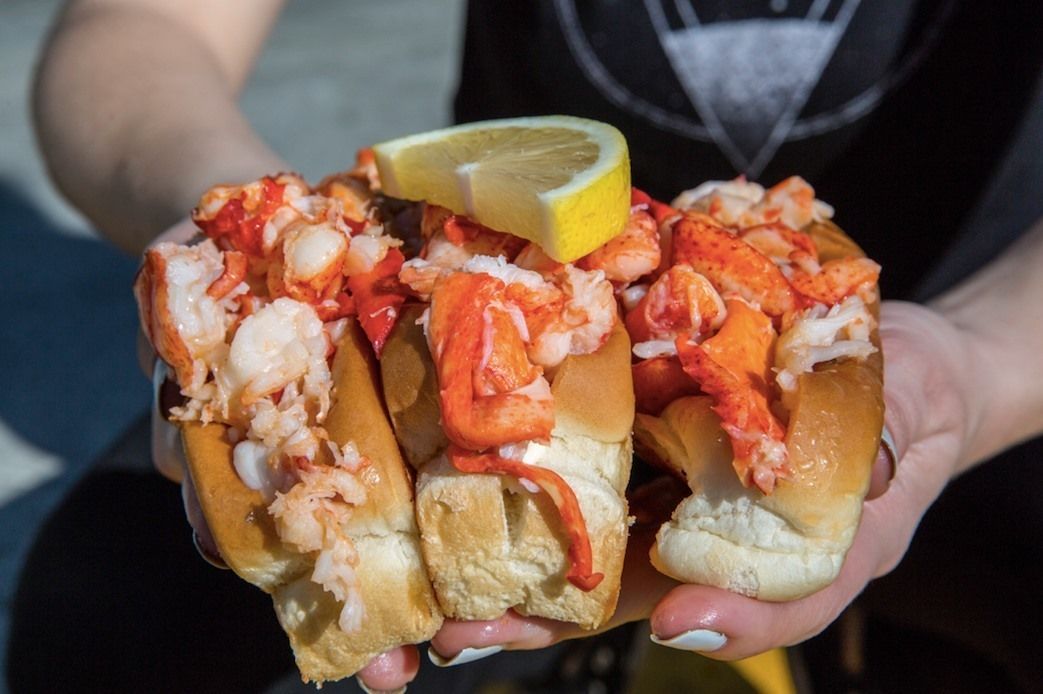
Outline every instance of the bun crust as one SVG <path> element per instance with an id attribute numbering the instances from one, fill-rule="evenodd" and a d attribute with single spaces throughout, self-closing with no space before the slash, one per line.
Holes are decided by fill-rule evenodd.
<path id="1" fill-rule="evenodd" d="M 441 425 L 437 376 L 423 330 L 417 323 L 424 310 L 424 306 L 412 305 L 404 307 L 385 345 L 379 364 L 383 387 L 384 399 L 399 443 L 405 458 L 416 469 L 437 456 L 449 444 Z"/>
<path id="2" fill-rule="evenodd" d="M 347 634 L 337 626 L 340 604 L 310 579 L 314 558 L 287 549 L 280 541 L 262 495 L 241 483 L 232 464 L 232 447 L 225 441 L 225 426 L 188 424 L 181 431 L 190 473 L 205 516 L 223 558 L 239 576 L 272 594 L 277 617 L 288 635 L 303 679 L 319 682 L 347 677 L 365 666 L 373 657 L 398 645 L 426 641 L 437 631 L 443 619 L 420 557 L 419 539 L 412 506 L 412 486 L 376 387 L 376 368 L 360 328 L 353 322 L 337 349 L 332 371 L 335 386 L 333 406 L 324 425 L 333 441 L 339 444 L 354 441 L 360 453 L 372 463 L 361 475 L 367 490 L 367 501 L 354 509 L 346 528 L 361 558 L 356 569 L 365 612 L 360 630 Z"/>
<path id="3" fill-rule="evenodd" d="M 511 607 L 524 614 L 572 622 L 590 630 L 604 623 L 615 610 L 627 536 L 628 514 L 624 493 L 631 465 L 631 427 L 634 409 L 629 338 L 618 324 L 607 343 L 595 354 L 568 358 L 550 377 L 555 406 L 555 425 L 549 445 L 536 447 L 535 463 L 556 471 L 574 489 L 586 523 L 592 546 L 595 570 L 606 574 L 599 586 L 587 593 L 566 581 L 568 540 L 555 507 L 545 494 L 528 492 L 515 481 L 496 475 L 459 473 L 442 454 L 446 441 L 438 422 L 437 382 L 422 329 L 405 316 L 386 344 L 381 364 L 386 400 L 407 459 L 421 461 L 417 489 L 417 509 L 424 559 L 445 615 L 460 619 L 494 619 Z M 410 427 L 419 417 L 422 425 Z"/>
<path id="4" fill-rule="evenodd" d="M 201 425 L 192 422 L 181 424 L 181 436 L 187 465 L 207 524 L 224 561 L 240 577 L 267 592 L 308 570 L 307 558 L 285 547 L 279 539 L 262 494 L 245 486 L 239 478 L 232 464 L 232 447 L 226 439 L 226 426 L 218 424 Z"/>
<path id="5" fill-rule="evenodd" d="M 882 357 L 879 350 L 863 361 L 846 360 L 825 363 L 798 378 L 796 404 L 790 415 L 786 438 L 792 477 L 780 480 L 771 496 L 743 487 L 732 470 L 730 445 L 707 396 L 684 397 L 670 404 L 659 417 L 637 414 L 634 441 L 640 453 L 652 459 L 671 460 L 682 468 L 693 493 L 676 508 L 671 520 L 661 527 L 650 558 L 658 570 L 683 582 L 712 585 L 760 599 L 777 601 L 796 599 L 821 589 L 836 578 L 857 529 L 883 424 Z M 863 254 L 856 244 L 832 223 L 817 223 L 806 229 L 816 243 L 823 260 Z M 869 308 L 875 316 L 879 310 L 878 298 Z M 879 349 L 879 337 L 874 329 L 871 339 Z"/>

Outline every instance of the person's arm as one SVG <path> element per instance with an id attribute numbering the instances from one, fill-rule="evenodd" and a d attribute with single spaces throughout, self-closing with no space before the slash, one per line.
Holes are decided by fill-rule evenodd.
<path id="1" fill-rule="evenodd" d="M 677 648 L 700 651 L 717 659 L 736 659 L 805 640 L 826 628 L 872 579 L 890 572 L 900 562 L 922 517 L 950 479 L 1006 449 L 1043 431 L 1043 370 L 1039 369 L 1043 345 L 1043 220 L 1003 255 L 965 282 L 925 306 L 902 302 L 884 302 L 880 327 L 884 350 L 886 422 L 896 441 L 899 462 L 890 486 L 874 483 L 855 542 L 835 583 L 804 599 L 783 603 L 762 602 L 712 587 L 693 585 L 671 587 L 648 571 L 644 553 L 649 539 L 628 548 L 637 554 L 639 572 L 625 575 L 616 623 L 649 616 L 653 635 Z M 573 626 L 512 615 L 490 623 L 446 623 L 431 645 L 445 659 L 465 650 L 501 645 L 509 649 L 536 648 L 583 635 Z M 887 478 L 876 470 L 875 481 Z M 876 464 L 888 466 L 885 455 Z"/>
<path id="2" fill-rule="evenodd" d="M 968 336 L 974 352 L 972 363 L 967 365 L 972 389 L 967 397 L 979 400 L 979 416 L 970 430 L 955 472 L 961 472 L 1015 444 L 1039 434 L 1043 428 L 1043 385 L 1039 376 L 1043 371 L 1043 275 L 1043 223 L 1042 219 L 998 259 L 955 288 L 931 302 L 931 306 Z"/>
<path id="3" fill-rule="evenodd" d="M 235 103 L 262 45 L 283 4 L 282 0 L 245 0 L 218 2 L 203 0 L 73 0 L 57 20 L 38 69 L 34 89 L 34 118 L 39 142 L 53 180 L 74 205 L 84 213 L 98 230 L 126 251 L 138 252 L 161 231 L 186 215 L 207 187 L 216 183 L 246 181 L 288 166 L 257 136 Z"/>
<path id="4" fill-rule="evenodd" d="M 214 184 L 244 182 L 290 167 L 257 136 L 235 102 L 266 36 L 278 14 L 284 0 L 72 0 L 57 20 L 36 75 L 34 87 L 34 117 L 40 145 L 55 183 L 106 237 L 129 252 L 141 252 L 163 229 L 165 238 L 182 239 L 191 232 L 190 224 L 183 220 L 207 188 Z M 376 658 L 357 675 L 372 689 L 399 689 L 415 677 L 419 662 L 415 647 L 399 647 Z M 187 481 L 183 486 L 190 523 L 206 536 L 199 514 L 193 514 L 192 490 Z M 180 470 L 165 472 L 180 480 Z M 173 452 L 181 447 L 167 444 Z"/>

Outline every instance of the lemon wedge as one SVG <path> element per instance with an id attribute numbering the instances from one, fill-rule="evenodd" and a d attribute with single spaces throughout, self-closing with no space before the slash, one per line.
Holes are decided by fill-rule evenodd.
<path id="1" fill-rule="evenodd" d="M 467 216 L 488 227 L 534 241 L 553 259 L 567 263 L 582 257 L 621 232 L 628 218 L 630 205 L 630 169 L 626 140 L 616 128 L 600 122 L 568 116 L 544 116 L 475 122 L 392 140 L 373 146 L 383 191 L 393 197 L 431 202 Z"/>

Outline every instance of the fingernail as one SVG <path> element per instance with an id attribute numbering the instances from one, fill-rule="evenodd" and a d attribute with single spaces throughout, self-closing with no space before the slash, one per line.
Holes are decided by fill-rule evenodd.
<path id="1" fill-rule="evenodd" d="M 365 684 L 361 678 L 356 677 L 356 682 L 360 689 L 367 694 L 403 694 L 407 691 L 407 686 L 392 690 L 382 690 L 372 689 Z"/>
<path id="2" fill-rule="evenodd" d="M 682 650 L 705 652 L 711 652 L 722 648 L 727 642 L 727 637 L 718 632 L 704 629 L 698 629 L 685 632 L 668 639 L 661 639 L 654 634 L 650 636 L 652 641 L 660 645 Z"/>
<path id="3" fill-rule="evenodd" d="M 183 478 L 185 468 L 180 438 L 180 428 L 168 419 L 171 407 L 177 404 L 180 392 L 169 378 L 168 368 L 162 361 L 156 359 L 153 375 L 153 405 L 151 415 L 151 451 L 154 464 L 159 471 L 170 480 L 180 482 Z"/>
<path id="4" fill-rule="evenodd" d="M 195 548 L 200 557 L 208 563 L 218 569 L 227 570 L 230 568 L 221 557 L 212 550 L 202 541 L 197 531 L 193 530 L 192 535 L 192 541 Z"/>
<path id="5" fill-rule="evenodd" d="M 885 424 L 882 430 L 881 435 L 881 444 L 890 459 L 891 465 L 891 470 L 890 479 L 894 479 L 897 472 L 898 462 L 898 457 L 896 451 L 896 444 L 893 436 Z"/>
<path id="6" fill-rule="evenodd" d="M 446 658 L 439 654 L 432 648 L 428 648 L 428 656 L 432 663 L 439 667 L 450 667 L 475 661 L 496 654 L 504 649 L 500 644 L 481 648 L 466 648 L 451 658 Z"/>

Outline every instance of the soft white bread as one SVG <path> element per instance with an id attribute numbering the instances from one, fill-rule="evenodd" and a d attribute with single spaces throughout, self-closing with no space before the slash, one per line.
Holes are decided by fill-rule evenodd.
<path id="1" fill-rule="evenodd" d="M 836 578 L 857 529 L 883 422 L 882 359 L 879 351 L 863 361 L 848 360 L 823 364 L 798 378 L 796 405 L 789 415 L 786 440 L 792 477 L 780 480 L 771 496 L 742 486 L 731 465 L 732 449 L 707 396 L 684 397 L 673 402 L 657 417 L 638 413 L 635 423 L 635 444 L 642 457 L 662 461 L 683 472 L 692 493 L 660 529 L 650 558 L 658 570 L 681 581 L 716 586 L 756 598 L 777 601 L 795 599 L 819 590 Z M 836 226 L 822 224 L 809 229 L 824 260 L 862 253 Z"/>
<path id="2" fill-rule="evenodd" d="M 423 331 L 414 323 L 419 311 L 406 312 L 386 345 L 381 365 L 386 401 L 407 458 L 418 462 L 417 507 L 424 558 L 445 615 L 461 619 L 493 619 L 511 607 L 523 614 L 574 622 L 585 628 L 597 628 L 614 613 L 627 536 L 628 514 L 624 493 L 631 465 L 631 430 L 634 406 L 630 367 L 630 342 L 620 325 L 599 352 L 567 359 L 551 378 L 556 420 L 550 444 L 531 446 L 525 462 L 552 469 L 570 485 L 578 499 L 592 545 L 594 570 L 606 575 L 600 585 L 586 593 L 567 581 L 569 541 L 556 509 L 546 494 L 528 492 L 517 482 L 499 475 L 458 473 L 441 453 L 446 443 L 438 422 L 437 384 Z"/>
<path id="3" fill-rule="evenodd" d="M 361 331 L 353 322 L 337 349 L 332 371 L 335 385 L 334 403 L 324 425 L 333 441 L 342 444 L 351 440 L 372 463 L 361 475 L 367 491 L 367 501 L 354 509 L 345 528 L 361 558 L 356 568 L 365 614 L 360 630 L 347 634 L 338 627 L 339 603 L 310 579 L 314 557 L 289 550 L 279 539 L 261 493 L 247 488 L 238 478 L 232 464 L 232 452 L 221 425 L 186 425 L 182 436 L 190 473 L 204 514 L 223 558 L 238 575 L 273 595 L 276 613 L 289 638 L 303 679 L 319 682 L 343 678 L 358 671 L 377 655 L 399 645 L 427 640 L 436 632 L 443 619 L 422 563 L 412 500 L 412 484 L 390 426 L 376 384 L 376 367 Z"/>
<path id="4" fill-rule="evenodd" d="M 289 637 L 299 669 L 304 679 L 318 682 L 340 679 L 359 670 L 377 655 L 402 644 L 416 643 L 430 639 L 443 621 L 424 568 L 416 536 L 405 531 L 388 534 L 355 535 L 353 539 L 360 558 L 357 572 L 366 612 L 362 628 L 355 634 L 348 635 L 339 628 L 337 621 L 340 606 L 333 597 L 305 574 L 277 588 L 272 595 L 278 620 Z"/>

